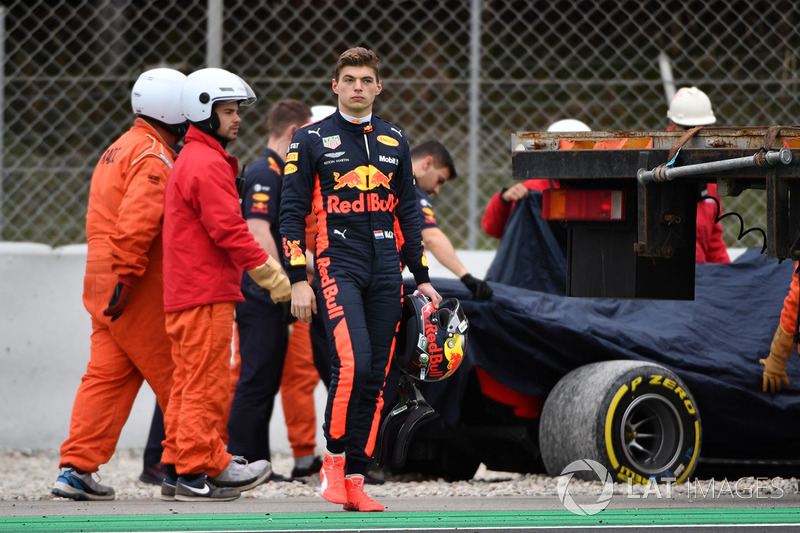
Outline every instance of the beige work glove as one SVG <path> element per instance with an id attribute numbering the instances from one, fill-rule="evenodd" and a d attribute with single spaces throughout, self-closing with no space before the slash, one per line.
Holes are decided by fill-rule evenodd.
<path id="1" fill-rule="evenodd" d="M 769 387 L 770 392 L 775 393 L 780 391 L 781 380 L 788 386 L 790 383 L 786 373 L 786 363 L 789 356 L 794 350 L 793 334 L 786 332 L 779 324 L 771 344 L 771 348 L 769 356 L 765 359 L 760 359 L 759 363 L 764 365 L 763 378 L 763 389 L 766 393 Z"/>
<path id="2" fill-rule="evenodd" d="M 274 258 L 270 256 L 265 263 L 248 271 L 248 273 L 255 282 L 262 287 L 270 291 L 270 298 L 276 303 L 283 301 L 289 301 L 291 298 L 291 284 L 287 276 L 283 273 L 280 265 Z"/>

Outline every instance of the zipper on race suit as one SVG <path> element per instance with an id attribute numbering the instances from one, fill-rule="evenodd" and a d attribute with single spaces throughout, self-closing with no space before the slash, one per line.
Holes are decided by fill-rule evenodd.
<path id="1" fill-rule="evenodd" d="M 367 156 L 367 186 L 369 189 L 370 181 L 370 165 L 371 161 L 369 145 L 368 141 L 368 137 L 367 135 L 372 129 L 371 125 L 364 128 L 363 135 Z"/>

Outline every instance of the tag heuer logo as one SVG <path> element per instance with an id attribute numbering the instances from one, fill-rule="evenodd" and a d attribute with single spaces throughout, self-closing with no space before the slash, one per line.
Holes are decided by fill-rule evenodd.
<path id="1" fill-rule="evenodd" d="M 321 139 L 324 146 L 330 149 L 334 149 L 341 145 L 340 137 L 341 136 L 337 135 L 326 137 Z"/>

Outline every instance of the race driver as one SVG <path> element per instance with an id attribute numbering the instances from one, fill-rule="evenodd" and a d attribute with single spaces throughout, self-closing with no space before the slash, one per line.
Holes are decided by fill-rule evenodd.
<path id="1" fill-rule="evenodd" d="M 327 445 L 320 474 L 323 498 L 353 511 L 384 511 L 383 505 L 364 494 L 364 475 L 374 447 L 382 403 L 382 393 L 402 310 L 401 256 L 416 280 L 418 290 L 438 305 L 442 298 L 430 283 L 416 207 L 413 175 L 408 142 L 400 129 L 372 114 L 373 104 L 382 87 L 379 72 L 379 59 L 373 51 L 360 47 L 348 49 L 338 58 L 331 87 L 338 98 L 338 110 L 327 118 L 299 129 L 293 137 L 286 157 L 280 221 L 287 273 L 292 283 L 292 314 L 306 323 L 317 309 L 325 324 L 332 353 L 331 378 L 323 428 Z M 305 266 L 305 216 L 313 211 L 317 222 L 315 271 L 321 288 L 316 295 L 307 281 Z M 399 251 L 394 235 L 398 226 L 406 238 Z"/>

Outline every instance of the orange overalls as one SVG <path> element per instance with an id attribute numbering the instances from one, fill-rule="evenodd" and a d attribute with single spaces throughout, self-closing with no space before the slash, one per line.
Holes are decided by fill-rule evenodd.
<path id="1" fill-rule="evenodd" d="M 86 221 L 88 247 L 83 300 L 92 321 L 90 360 L 77 392 L 72 412 L 69 437 L 61 446 L 60 468 L 68 465 L 93 473 L 111 458 L 142 383 L 146 378 L 163 411 L 167 411 L 174 365 L 164 323 L 162 268 L 162 237 L 163 197 L 167 176 L 176 155 L 163 141 L 156 131 L 142 119 L 136 119 L 134 126 L 110 146 L 97 163 L 92 177 Z M 115 322 L 103 315 L 118 281 L 118 275 L 135 275 L 138 279 L 123 314 Z M 165 419 L 166 438 L 161 462 L 175 463 L 175 435 L 173 421 Z"/>
<path id="2" fill-rule="evenodd" d="M 256 242 L 243 219 L 234 179 L 238 172 L 238 162 L 213 137 L 190 125 L 181 155 L 169 177 L 164 198 L 164 299 L 166 328 L 172 343 L 172 353 L 176 366 L 170 406 L 165 418 L 175 417 L 178 449 L 175 464 L 178 475 L 206 472 L 209 477 L 217 477 L 229 464 L 232 456 L 226 450 L 223 438 L 227 411 L 230 405 L 231 350 L 235 303 L 244 300 L 240 288 L 242 271 L 253 269 L 267 261 L 268 255 Z"/>
<path id="3" fill-rule="evenodd" d="M 800 295 L 800 285 L 798 281 L 798 276 L 797 269 L 800 263 L 795 263 L 795 271 L 792 276 L 789 292 L 786 296 L 780 318 L 780 324 L 783 329 L 791 335 L 795 331 L 798 314 L 798 302 Z"/>

